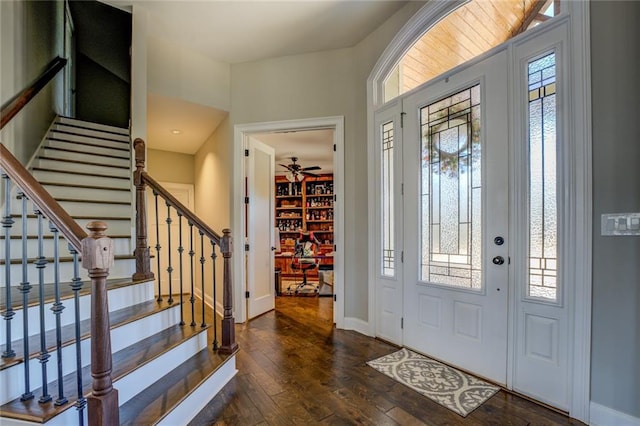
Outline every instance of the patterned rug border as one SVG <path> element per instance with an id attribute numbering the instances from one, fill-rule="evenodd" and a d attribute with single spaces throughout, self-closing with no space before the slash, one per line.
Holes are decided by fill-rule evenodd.
<path id="1" fill-rule="evenodd" d="M 367 362 L 366 364 L 389 377 L 461 416 L 465 417 L 476 409 L 499 391 L 499 387 L 418 353 L 403 348 L 395 352 Z M 440 390 L 434 389 L 440 386 Z"/>

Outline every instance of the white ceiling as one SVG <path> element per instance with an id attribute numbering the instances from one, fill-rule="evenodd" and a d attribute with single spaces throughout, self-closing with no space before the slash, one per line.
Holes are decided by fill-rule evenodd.
<path id="1" fill-rule="evenodd" d="M 301 130 L 286 132 L 259 134 L 253 134 L 252 137 L 274 148 L 275 152 L 276 174 L 281 175 L 287 170 L 279 164 L 287 165 L 291 163 L 291 157 L 298 157 L 297 164 L 304 168 L 314 166 L 318 166 L 322 169 L 311 172 L 318 174 L 333 173 L 333 145 L 334 129 L 324 129 L 322 130 Z"/>
<path id="2" fill-rule="evenodd" d="M 147 145 L 153 149 L 190 154 L 195 154 L 202 144 L 213 132 L 227 115 L 227 112 L 178 99 L 165 97 L 160 95 L 149 93 L 147 103 Z M 172 130 L 179 130 L 181 134 L 173 134 Z"/>
<path id="3" fill-rule="evenodd" d="M 213 59 L 233 64 L 269 58 L 354 46 L 407 2 L 403 0 L 295 0 L 283 1 L 261 0 L 254 1 L 236 0 L 203 0 L 199 1 L 183 0 L 105 0 L 104 2 L 129 11 L 133 5 L 141 6 L 149 12 L 150 20 L 153 24 L 149 26 L 150 35 L 184 45 Z"/>
<path id="4" fill-rule="evenodd" d="M 317 51 L 351 47 L 358 43 L 404 5 L 406 0 L 292 0 L 284 1 L 262 0 L 101 0 L 106 3 L 131 12 L 133 6 L 140 6 L 149 12 L 149 36 L 183 45 L 212 59 L 232 64 Z M 226 112 L 201 105 L 149 93 L 148 100 L 148 146 L 153 149 L 194 154 L 225 117 Z M 302 167 L 320 165 L 323 173 L 333 172 L 332 131 L 302 132 L 259 135 L 266 143 L 275 147 L 277 160 L 281 162 L 292 156 L 299 156 Z M 173 128 L 183 132 L 178 135 L 171 134 Z"/>

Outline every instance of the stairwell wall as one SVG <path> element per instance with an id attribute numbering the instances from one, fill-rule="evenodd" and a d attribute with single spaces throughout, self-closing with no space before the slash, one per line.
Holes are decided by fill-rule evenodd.
<path id="1" fill-rule="evenodd" d="M 0 104 L 5 104 L 37 78 L 47 64 L 57 56 L 63 56 L 62 38 L 55 35 L 62 31 L 64 23 L 62 2 L 44 2 L 0 1 Z M 24 165 L 34 153 L 56 114 L 61 109 L 56 110 L 55 81 L 44 88 L 0 133 L 0 140 L 14 155 Z M 60 79 L 61 73 L 55 78 Z"/>

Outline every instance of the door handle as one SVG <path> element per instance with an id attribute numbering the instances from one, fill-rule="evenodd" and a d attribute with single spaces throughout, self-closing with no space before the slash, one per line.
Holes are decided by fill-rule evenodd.
<path id="1" fill-rule="evenodd" d="M 492 262 L 496 265 L 500 265 L 504 264 L 504 258 L 501 256 L 495 256 L 492 260 Z"/>

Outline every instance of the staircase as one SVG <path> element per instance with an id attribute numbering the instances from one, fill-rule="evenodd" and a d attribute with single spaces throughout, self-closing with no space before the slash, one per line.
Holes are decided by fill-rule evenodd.
<path id="1" fill-rule="evenodd" d="M 108 225 L 106 235 L 112 239 L 116 262 L 110 268 L 107 282 L 113 367 L 111 375 L 118 397 L 121 424 L 186 424 L 235 374 L 235 353 L 224 355 L 213 349 L 213 324 L 221 322 L 185 288 L 182 295 L 156 295 L 156 281 L 152 279 L 131 280 L 136 270 L 136 260 L 132 254 L 136 248 L 134 194 L 132 190 L 131 149 L 127 130 L 60 117 L 54 122 L 29 168 L 33 175 L 83 229 L 93 221 L 105 221 Z M 49 230 L 48 221 L 35 211 L 31 201 L 22 200 L 18 190 L 13 185 L 5 198 L 3 230 L 9 229 L 9 238 L 0 237 L 0 277 L 10 277 L 9 291 L 0 287 L 0 309 L 6 319 L 0 328 L 0 423 L 4 425 L 38 423 L 67 425 L 87 422 L 86 398 L 91 392 L 91 284 L 84 269 L 79 273 L 84 285 L 79 285 L 77 264 L 64 239 Z M 49 263 L 59 257 L 59 268 L 43 266 L 42 257 Z M 182 306 L 178 300 L 190 301 L 190 305 Z M 10 253 L 10 259 L 5 261 L 5 252 Z"/>

